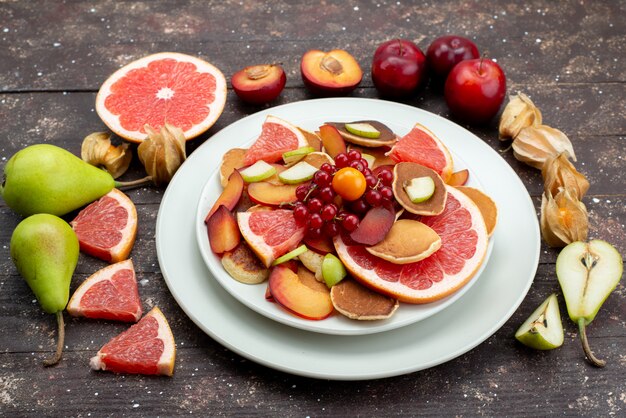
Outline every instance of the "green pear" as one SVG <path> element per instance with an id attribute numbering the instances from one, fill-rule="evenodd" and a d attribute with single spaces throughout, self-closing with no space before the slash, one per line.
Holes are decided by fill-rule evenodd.
<path id="1" fill-rule="evenodd" d="M 39 144 L 26 147 L 13 155 L 5 166 L 3 181 L 0 187 L 0 192 L 8 206 L 23 216 L 27 216 L 37 213 L 46 213 L 61 216 L 92 202 L 109 192 L 116 184 L 112 176 L 107 172 L 85 162 L 71 153 L 59 147 L 48 144 Z"/>
<path id="2" fill-rule="evenodd" d="M 592 322 L 606 299 L 615 288 L 621 278 L 623 271 L 623 263 L 621 255 L 611 244 L 601 240 L 592 240 L 588 242 L 574 242 L 566 246 L 557 257 L 556 268 L 557 277 L 564 295 L 570 319 L 578 325 L 581 340 L 585 354 L 592 364 L 602 368 L 606 362 L 595 357 L 589 346 L 586 334 L 586 326 Z"/>
<path id="3" fill-rule="evenodd" d="M 11 257 L 19 273 L 25 280 L 35 295 L 43 310 L 48 313 L 56 314 L 59 330 L 56 356 L 43 362 L 46 366 L 58 363 L 61 357 L 64 337 L 63 311 L 68 303 L 70 283 L 74 271 L 78 261 L 79 251 L 79 243 L 75 233 L 68 223 L 56 216 L 48 214 L 35 214 L 21 221 L 13 232 L 10 243 L 10 251 Z"/>
<path id="4" fill-rule="evenodd" d="M 556 294 L 552 294 L 536 309 L 520 327 L 515 334 L 515 338 L 523 344 L 529 347 L 540 350 L 549 350 L 562 346 L 564 339 L 564 333 Z"/>

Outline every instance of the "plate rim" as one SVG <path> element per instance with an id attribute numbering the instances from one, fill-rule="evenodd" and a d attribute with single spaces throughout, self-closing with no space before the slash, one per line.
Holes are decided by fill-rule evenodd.
<path id="1" fill-rule="evenodd" d="M 174 278 L 170 276 L 169 265 L 166 260 L 162 243 L 162 238 L 166 233 L 164 228 L 166 205 L 174 194 L 173 187 L 185 174 L 191 165 L 205 149 L 212 147 L 210 140 L 199 146 L 176 174 L 165 192 L 158 211 L 155 236 L 157 249 L 157 255 L 162 274 L 171 293 L 181 308 L 190 319 L 206 333 L 219 343 L 244 357 L 263 365 L 279 370 L 307 377 L 341 380 L 358 380 L 390 377 L 422 370 L 451 360 L 472 349 L 483 342 L 499 329 L 517 309 L 525 297 L 537 272 L 540 251 L 539 228 L 532 200 L 521 180 L 507 162 L 503 160 L 494 150 L 475 135 L 464 128 L 440 116 L 422 109 L 399 103 L 376 99 L 356 98 L 333 98 L 329 99 L 315 99 L 290 103 L 267 109 L 245 117 L 233 123 L 257 117 L 262 117 L 271 112 L 280 112 L 291 106 L 320 106 L 329 103 L 348 105 L 355 103 L 365 103 L 376 106 L 398 107 L 399 110 L 426 114 L 445 124 L 450 124 L 469 133 L 475 139 L 476 145 L 503 161 L 500 164 L 502 170 L 509 174 L 520 191 L 519 199 L 532 210 L 532 227 L 529 231 L 536 239 L 529 240 L 535 245 L 535 250 L 530 252 L 528 277 L 524 282 L 520 292 L 507 307 L 505 312 L 474 336 L 472 342 L 465 342 L 460 346 L 453 349 L 439 350 L 434 357 L 417 363 L 385 366 L 381 369 L 365 371 L 358 370 L 326 371 L 312 370 L 299 364 L 295 365 L 286 364 L 284 360 L 271 360 L 254 352 L 248 347 L 242 347 L 232 340 L 232 334 L 221 334 L 213 327 L 208 326 L 197 316 L 195 311 L 182 300 L 180 289 L 176 287 Z M 460 304 L 455 304 L 430 318 L 412 325 L 383 333 L 350 338 L 375 338 L 380 335 L 399 334 L 403 329 L 421 327 L 426 323 L 433 330 L 432 323 L 446 313 L 467 301 L 462 300 Z M 343 336 L 325 336 L 329 338 L 347 338 Z M 192 221 L 190 234 L 194 235 Z M 470 290 L 472 294 L 476 292 L 476 287 Z M 438 333 L 437 338 L 443 337 Z"/>

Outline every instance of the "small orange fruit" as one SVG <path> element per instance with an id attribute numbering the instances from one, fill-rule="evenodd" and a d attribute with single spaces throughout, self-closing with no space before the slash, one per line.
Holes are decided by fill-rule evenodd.
<path id="1" fill-rule="evenodd" d="M 356 200 L 362 196 L 366 189 L 366 181 L 364 175 L 356 169 L 351 167 L 345 167 L 336 172 L 332 181 L 332 187 L 337 194 L 347 201 L 352 201 Z"/>

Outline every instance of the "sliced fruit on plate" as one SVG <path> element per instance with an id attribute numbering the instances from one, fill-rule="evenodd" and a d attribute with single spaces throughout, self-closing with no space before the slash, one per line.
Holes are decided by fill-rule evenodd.
<path id="1" fill-rule="evenodd" d="M 327 318 L 335 311 L 330 298 L 329 292 L 325 291 L 316 290 L 302 282 L 298 274 L 283 264 L 272 268 L 269 279 L 269 287 L 271 295 L 275 301 L 289 311 L 303 318 L 313 320 L 321 320 Z"/>
<path id="2" fill-rule="evenodd" d="M 308 269 L 301 265 L 299 265 L 297 271 L 298 276 L 302 284 L 314 290 L 320 291 L 322 292 L 329 293 L 330 289 L 323 283 L 317 280 L 314 273 Z"/>
<path id="3" fill-rule="evenodd" d="M 462 186 L 466 184 L 468 180 L 469 176 L 469 171 L 466 169 L 462 169 L 464 170 L 460 170 L 453 173 L 452 174 L 446 183 L 449 185 L 454 186 Z"/>
<path id="4" fill-rule="evenodd" d="M 350 234 L 350 238 L 357 243 L 368 245 L 373 245 L 377 244 L 383 240 L 391 228 L 395 221 L 395 212 L 393 208 L 380 206 L 369 209 L 363 218 L 359 223 L 358 227 Z"/>
<path id="5" fill-rule="evenodd" d="M 305 146 L 294 150 L 283 153 L 282 158 L 284 163 L 288 166 L 292 165 L 296 163 L 302 159 L 308 154 L 312 152 L 315 152 L 315 148 L 310 146 Z"/>
<path id="6" fill-rule="evenodd" d="M 258 258 L 245 242 L 242 242 L 231 251 L 225 253 L 221 258 L 221 262 L 225 270 L 237 281 L 248 284 L 256 284 L 261 283 L 269 277 L 269 270 L 262 264 Z"/>
<path id="7" fill-rule="evenodd" d="M 227 209 L 223 204 L 207 219 L 206 224 L 208 237 L 211 249 L 214 253 L 219 254 L 232 250 L 240 244 L 241 236 L 235 217 L 232 212 Z"/>
<path id="8" fill-rule="evenodd" d="M 288 122 L 274 116 L 268 115 L 262 126 L 261 134 L 247 151 L 244 157 L 244 166 L 253 165 L 257 160 L 262 160 L 268 163 L 273 163 L 281 160 L 283 153 L 309 145 L 302 132 L 295 126 Z"/>
<path id="9" fill-rule="evenodd" d="M 211 127 L 222 113 L 226 100 L 227 87 L 225 78 L 221 71 L 208 62 L 195 57 L 178 53 L 165 52 L 147 56 L 132 62 L 113 73 L 101 86 L 96 99 L 96 111 L 105 124 L 118 135 L 132 142 L 141 142 L 148 136 L 143 126 L 148 125 L 158 131 L 166 122 L 183 130 L 184 136 L 188 140 L 200 135 Z"/>
<path id="10" fill-rule="evenodd" d="M 319 136 L 321 139 L 324 150 L 331 158 L 335 158 L 338 154 L 346 152 L 346 145 L 345 141 L 341 135 L 337 128 L 327 124 L 324 124 L 319 129 Z"/>
<path id="11" fill-rule="evenodd" d="M 276 174 L 276 169 L 273 165 L 269 164 L 262 160 L 260 160 L 249 166 L 239 171 L 243 179 L 247 183 L 251 183 L 261 181 L 266 179 Z"/>
<path id="12" fill-rule="evenodd" d="M 309 249 L 307 251 L 299 255 L 298 258 L 306 268 L 316 275 L 317 279 L 317 273 L 320 272 L 319 275 L 321 281 L 321 271 L 322 263 L 324 259 L 324 255 L 318 253 Z"/>
<path id="13" fill-rule="evenodd" d="M 95 370 L 105 370 L 117 373 L 124 373 L 154 375 L 163 375 L 172 376 L 174 368 L 176 349 L 173 335 L 166 319 L 156 305 L 152 310 L 143 317 L 140 321 L 106 343 L 90 361 L 91 368 Z"/>
<path id="14" fill-rule="evenodd" d="M 466 186 L 458 186 L 457 189 L 461 191 L 469 197 L 477 205 L 483 216 L 487 229 L 488 235 L 491 237 L 495 229 L 497 223 L 498 213 L 497 207 L 494 201 L 490 197 L 480 190 Z"/>
<path id="15" fill-rule="evenodd" d="M 226 187 L 229 178 L 232 173 L 237 170 L 244 167 L 244 157 L 247 149 L 237 148 L 233 148 L 226 152 L 222 158 L 222 161 L 220 167 L 220 182 L 222 187 Z"/>
<path id="16" fill-rule="evenodd" d="M 322 277 L 328 288 L 331 288 L 343 280 L 346 276 L 347 272 L 340 259 L 331 253 L 327 253 L 324 257 L 321 268 L 322 273 Z"/>
<path id="17" fill-rule="evenodd" d="M 394 299 L 376 292 L 366 287 L 351 279 L 346 279 L 330 289 L 331 300 L 336 310 L 348 318 L 358 320 L 379 320 L 391 317 L 396 311 L 399 305 L 398 301 Z"/>
<path id="18" fill-rule="evenodd" d="M 271 263 L 273 264 L 271 265 L 276 265 L 284 263 L 291 260 L 308 251 L 307 247 L 304 244 L 299 246 L 293 250 L 279 257 Z"/>
<path id="19" fill-rule="evenodd" d="M 440 176 L 433 170 L 420 164 L 411 162 L 402 162 L 395 165 L 393 169 L 394 177 L 392 188 L 395 198 L 402 207 L 413 214 L 430 216 L 439 214 L 444 211 L 447 197 L 447 190 L 445 184 Z M 414 179 L 428 177 L 433 181 L 434 188 L 433 192 L 429 198 L 418 202 L 414 202 L 408 192 L 407 187 Z"/>
<path id="20" fill-rule="evenodd" d="M 241 212 L 237 214 L 237 221 L 242 235 L 250 247 L 260 259 L 265 266 L 269 267 L 274 260 L 279 257 L 294 249 L 299 245 L 303 238 L 305 233 L 305 227 L 298 225 L 291 210 L 283 209 L 276 209 L 267 211 Z"/>
<path id="21" fill-rule="evenodd" d="M 327 153 L 321 152 L 315 152 L 308 154 L 304 157 L 302 161 L 306 162 L 311 165 L 319 169 L 324 163 L 335 164 L 333 160 Z"/>
<path id="22" fill-rule="evenodd" d="M 127 259 L 134 245 L 137 228 L 137 212 L 134 204 L 124 193 L 117 189 L 112 189 L 109 193 L 82 209 L 70 224 L 78 237 L 81 251 L 85 253 L 111 263 L 115 263 Z"/>
<path id="23" fill-rule="evenodd" d="M 478 207 L 463 193 L 448 185 L 448 197 L 444 211 L 440 215 L 420 217 L 420 221 L 431 228 L 441 237 L 442 247 L 428 258 L 410 264 L 395 264 L 370 254 L 363 246 L 347 242 L 338 235 L 334 240 L 337 253 L 347 269 L 353 276 L 367 286 L 406 303 L 426 303 L 438 300 L 453 293 L 462 287 L 475 275 L 482 263 L 487 252 L 488 238 L 486 226 Z"/>
<path id="24" fill-rule="evenodd" d="M 412 203 L 418 203 L 423 202 L 431 198 L 435 191 L 435 183 L 431 176 L 425 176 L 423 177 L 418 177 L 408 180 L 404 182 L 403 186 L 408 196 Z"/>
<path id="25" fill-rule="evenodd" d="M 227 209 L 232 210 L 236 207 L 241 198 L 244 188 L 244 181 L 238 170 L 232 171 L 222 192 L 215 202 L 205 218 L 206 223 L 213 213 L 223 204 Z"/>
<path id="26" fill-rule="evenodd" d="M 316 133 L 306 130 L 300 127 L 298 127 L 298 128 L 302 133 L 307 141 L 308 145 L 314 148 L 314 152 L 320 152 L 322 148 L 322 144 L 321 139 Z"/>
<path id="27" fill-rule="evenodd" d="M 396 134 L 387 126 L 381 122 L 370 120 L 360 120 L 346 123 L 340 122 L 327 122 L 327 124 L 335 127 L 347 142 L 369 148 L 373 147 L 390 146 L 394 145 L 397 140 Z M 356 132 L 360 130 L 361 134 L 365 131 L 375 131 L 379 132 L 379 136 L 365 136 Z M 368 125 L 372 128 L 362 129 L 354 129 L 351 131 L 347 126 L 356 126 Z"/>
<path id="28" fill-rule="evenodd" d="M 278 174 L 279 179 L 286 184 L 296 184 L 304 182 L 312 179 L 315 172 L 319 170 L 310 164 L 304 161 L 300 161 L 286 170 Z"/>
<path id="29" fill-rule="evenodd" d="M 247 192 L 249 198 L 254 202 L 261 205 L 278 206 L 282 204 L 294 202 L 297 200 L 296 191 L 298 185 L 288 185 L 284 184 L 278 185 L 273 184 L 269 182 L 263 182 L 251 183 L 248 185 Z"/>
<path id="30" fill-rule="evenodd" d="M 115 320 L 129 322 L 136 322 L 141 318 L 142 310 L 134 268 L 132 261 L 128 259 L 108 266 L 98 271 L 83 281 L 73 294 L 66 308 L 69 314 L 73 316 L 100 319 Z"/>
<path id="31" fill-rule="evenodd" d="M 388 154 L 395 162 L 414 162 L 430 168 L 437 172 L 446 183 L 453 171 L 453 160 L 447 148 L 435 134 L 419 123 L 407 134 L 399 139 Z"/>
<path id="32" fill-rule="evenodd" d="M 371 123 L 365 122 L 359 122 L 357 123 L 348 123 L 344 124 L 345 129 L 350 133 L 358 136 L 364 138 L 375 139 L 381 137 L 381 132 L 374 127 Z"/>
<path id="33" fill-rule="evenodd" d="M 395 264 L 407 264 L 422 260 L 430 256 L 441 248 L 442 242 L 438 234 L 428 226 L 418 221 L 409 219 L 400 219 L 395 222 L 385 237 L 380 243 L 364 248 L 371 254 Z"/>

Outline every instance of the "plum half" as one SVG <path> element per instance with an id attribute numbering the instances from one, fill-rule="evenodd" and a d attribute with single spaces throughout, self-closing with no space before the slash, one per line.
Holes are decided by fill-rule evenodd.
<path id="1" fill-rule="evenodd" d="M 242 101 L 253 104 L 262 104 L 270 102 L 277 98 L 285 87 L 286 81 L 286 76 L 282 66 L 275 64 L 265 64 L 247 67 L 239 71 L 232 76 L 231 81 L 232 86 L 236 94 Z"/>
<path id="2" fill-rule="evenodd" d="M 353 56 L 344 50 L 333 50 L 326 52 L 319 50 L 310 50 L 304 54 L 301 60 L 301 73 L 304 84 L 313 94 L 320 96 L 338 96 L 347 94 L 356 88 L 361 81 L 363 73 L 359 64 Z"/>

